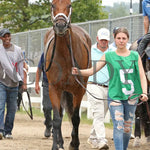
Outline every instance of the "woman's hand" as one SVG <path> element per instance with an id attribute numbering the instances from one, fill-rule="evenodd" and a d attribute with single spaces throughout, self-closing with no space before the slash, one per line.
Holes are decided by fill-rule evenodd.
<path id="1" fill-rule="evenodd" d="M 144 94 L 141 94 L 140 100 L 145 101 L 149 100 L 148 99 L 148 96 L 147 95 L 143 93 Z"/>
<path id="2" fill-rule="evenodd" d="M 75 67 L 72 67 L 72 74 L 75 75 L 79 75 L 79 69 Z"/>

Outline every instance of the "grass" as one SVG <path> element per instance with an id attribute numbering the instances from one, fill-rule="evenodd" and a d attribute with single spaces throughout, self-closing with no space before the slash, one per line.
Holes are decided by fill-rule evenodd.
<path id="1" fill-rule="evenodd" d="M 44 117 L 44 114 L 40 111 L 41 110 L 34 107 L 32 107 L 33 119 L 34 117 L 35 116 L 40 117 Z M 21 108 L 18 112 L 17 110 L 17 113 L 22 114 L 27 114 L 26 111 L 25 112 L 21 106 Z M 28 112 L 30 113 L 29 110 Z"/>
<path id="2" fill-rule="evenodd" d="M 83 113 L 82 111 L 82 115 L 80 119 L 80 123 L 85 124 L 87 124 L 92 125 L 93 121 L 92 119 L 87 119 L 87 114 L 85 110 Z M 32 107 L 33 117 L 34 119 L 34 116 L 40 117 L 44 117 L 44 116 L 43 112 L 39 111 L 41 110 L 34 107 Z M 111 123 L 105 123 L 105 127 L 108 128 L 112 129 L 113 127 L 112 121 L 109 122 Z M 63 121 L 69 121 L 69 119 L 66 113 L 65 113 L 63 117 Z M 19 112 L 18 110 L 17 113 L 23 114 L 27 114 L 26 113 L 22 108 L 22 106 Z"/>

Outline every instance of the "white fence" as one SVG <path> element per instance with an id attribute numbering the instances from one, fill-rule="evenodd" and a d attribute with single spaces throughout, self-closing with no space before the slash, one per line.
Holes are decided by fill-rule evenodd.
<path id="1" fill-rule="evenodd" d="M 41 81 L 39 82 L 40 88 L 40 97 L 39 95 L 35 96 L 30 96 L 31 102 L 32 103 L 39 103 L 40 105 L 40 109 L 42 113 L 43 109 L 42 103 L 43 95 L 42 82 Z M 30 74 L 34 74 L 35 76 L 37 69 L 37 67 L 29 67 L 29 69 L 27 77 L 27 88 L 31 90 L 31 89 L 34 90 L 35 88 L 35 81 L 31 81 L 30 78 Z M 27 95 L 24 93 L 23 94 L 23 100 L 26 108 L 28 109 L 29 108 L 28 99 Z"/>

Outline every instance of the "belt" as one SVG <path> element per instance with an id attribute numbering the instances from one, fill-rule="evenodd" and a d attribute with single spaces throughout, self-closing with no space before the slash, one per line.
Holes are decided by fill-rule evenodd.
<path id="1" fill-rule="evenodd" d="M 108 87 L 108 85 L 101 84 L 93 82 L 88 82 L 88 84 L 93 84 L 104 87 Z"/>

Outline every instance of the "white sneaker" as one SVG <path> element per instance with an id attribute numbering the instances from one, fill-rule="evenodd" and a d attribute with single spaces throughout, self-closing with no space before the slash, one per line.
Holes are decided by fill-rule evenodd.
<path id="1" fill-rule="evenodd" d="M 133 144 L 133 147 L 140 147 L 140 138 L 139 137 L 135 137 Z"/>
<path id="2" fill-rule="evenodd" d="M 92 139 L 88 138 L 87 143 L 90 144 L 92 149 L 97 149 L 99 147 L 97 146 L 98 144 L 96 139 Z"/>
<path id="3" fill-rule="evenodd" d="M 4 138 L 9 139 L 13 139 L 13 136 L 10 134 L 8 134 L 4 136 L 6 137 Z"/>
<path id="4" fill-rule="evenodd" d="M 4 133 L 0 132 L 0 140 L 4 139 L 3 138 L 3 134 Z"/>
<path id="5" fill-rule="evenodd" d="M 100 150 L 104 149 L 102 150 L 105 150 L 109 149 L 109 147 L 107 143 L 103 141 L 102 141 L 98 143 L 98 149 Z"/>
<path id="6" fill-rule="evenodd" d="M 134 139 L 135 137 L 132 133 L 130 139 Z"/>

